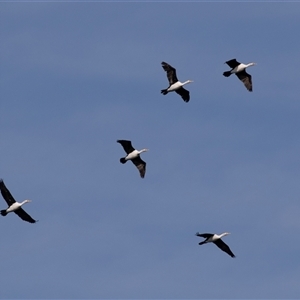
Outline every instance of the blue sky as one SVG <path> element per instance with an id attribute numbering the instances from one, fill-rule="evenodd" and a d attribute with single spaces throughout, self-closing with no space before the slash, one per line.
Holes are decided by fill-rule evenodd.
<path id="1" fill-rule="evenodd" d="M 41 3 L 2 3 L 0 7 L 0 57 L 1 61 L 0 176 L 17 200 L 32 199 L 24 208 L 39 223 L 30 225 L 12 214 L 0 218 L 2 259 L 0 268 L 1 298 L 267 298 L 298 298 L 300 293 L 300 236 L 300 186 L 299 91 L 300 43 L 298 38 L 300 10 L 299 3 L 171 3 Z M 161 66 L 163 60 L 174 66 L 181 81 L 194 80 L 187 88 L 192 98 L 186 105 L 177 94 L 160 95 L 160 90 L 168 86 L 166 75 Z M 146 179 L 141 179 L 136 168 L 130 162 L 123 166 L 118 161 L 125 153 L 116 139 L 129 139 L 137 149 L 150 148 L 142 157 L 147 163 Z M 259 64 L 248 69 L 253 79 L 253 92 L 249 93 L 236 77 L 225 78 L 221 74 L 230 68 L 223 62 L 233 58 L 245 63 L 254 62 Z M 237 256 L 234 260 L 212 244 L 200 246 L 196 231 L 217 233 L 232 232 L 224 240 Z"/>

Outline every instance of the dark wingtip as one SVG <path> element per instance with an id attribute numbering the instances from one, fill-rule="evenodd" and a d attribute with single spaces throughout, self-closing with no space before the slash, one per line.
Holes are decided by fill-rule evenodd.
<path id="1" fill-rule="evenodd" d="M 39 220 L 35 220 L 34 219 L 30 220 L 23 220 L 27 222 L 28 222 L 32 224 L 39 222 Z"/>

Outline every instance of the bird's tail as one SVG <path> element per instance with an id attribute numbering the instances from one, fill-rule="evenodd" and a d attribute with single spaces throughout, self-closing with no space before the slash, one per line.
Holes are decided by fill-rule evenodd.
<path id="1" fill-rule="evenodd" d="M 230 71 L 225 71 L 223 74 L 223 76 L 228 77 L 232 74 Z"/>
<path id="2" fill-rule="evenodd" d="M 120 157 L 120 162 L 123 164 L 127 163 L 126 162 L 125 157 L 121 158 Z"/>
<path id="3" fill-rule="evenodd" d="M 161 89 L 161 93 L 164 95 L 166 95 L 168 93 L 167 89 L 163 89 L 162 91 Z"/>
<path id="4" fill-rule="evenodd" d="M 7 214 L 6 210 L 1 210 L 0 212 L 2 216 L 6 216 Z"/>

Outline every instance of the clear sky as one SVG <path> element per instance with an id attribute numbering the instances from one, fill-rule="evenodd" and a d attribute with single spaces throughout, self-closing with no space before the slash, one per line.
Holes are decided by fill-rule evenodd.
<path id="1" fill-rule="evenodd" d="M 298 298 L 300 294 L 300 183 L 300 142 L 299 57 L 300 3 L 257 3 L 253 2 L 209 3 L 111 3 L 89 2 L 71 3 L 39 2 L 13 3 L 1 2 L 0 7 L 0 76 L 0 176 L 17 201 L 33 200 L 23 208 L 39 223 L 26 223 L 13 214 L 0 218 L 1 236 L 0 298 Z M 186 86 L 192 97 L 187 104 L 176 94 L 161 95 L 160 90 L 169 86 L 161 64 L 162 60 L 174 66 L 181 81 L 192 79 L 193 83 Z M 132 163 L 119 164 L 124 152 L 116 139 L 130 139 L 136 149 L 150 148 L 142 157 L 147 163 L 146 177 L 142 179 Z M 253 93 L 248 92 L 236 76 L 226 78 L 221 74 L 230 68 L 223 62 L 233 58 L 245 63 L 256 62 L 256 66 L 247 69 L 253 80 Z M 233 259 L 212 244 L 198 246 L 201 239 L 195 236 L 196 231 L 217 233 L 230 232 L 224 239 L 237 257 Z M 0 199 L 0 209 L 6 208 L 6 203 Z"/>

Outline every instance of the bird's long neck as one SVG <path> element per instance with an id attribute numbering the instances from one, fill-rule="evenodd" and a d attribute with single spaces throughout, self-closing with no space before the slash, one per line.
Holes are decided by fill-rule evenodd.
<path id="1" fill-rule="evenodd" d="M 138 154 L 140 154 L 147 151 L 147 149 L 143 149 L 139 151 L 138 150 Z"/>
<path id="2" fill-rule="evenodd" d="M 183 86 L 191 82 L 191 80 L 188 80 L 184 82 L 183 81 L 182 86 Z"/>
<path id="3" fill-rule="evenodd" d="M 221 237 L 228 235 L 228 233 L 223 233 L 219 235 L 219 238 L 223 238 Z"/>
<path id="4" fill-rule="evenodd" d="M 24 201 L 20 203 L 20 206 L 22 206 L 27 203 L 28 203 L 28 200 L 24 200 Z"/>
<path id="5" fill-rule="evenodd" d="M 249 63 L 244 67 L 246 68 L 252 66 L 254 66 L 256 64 L 252 62 L 253 63 Z"/>

